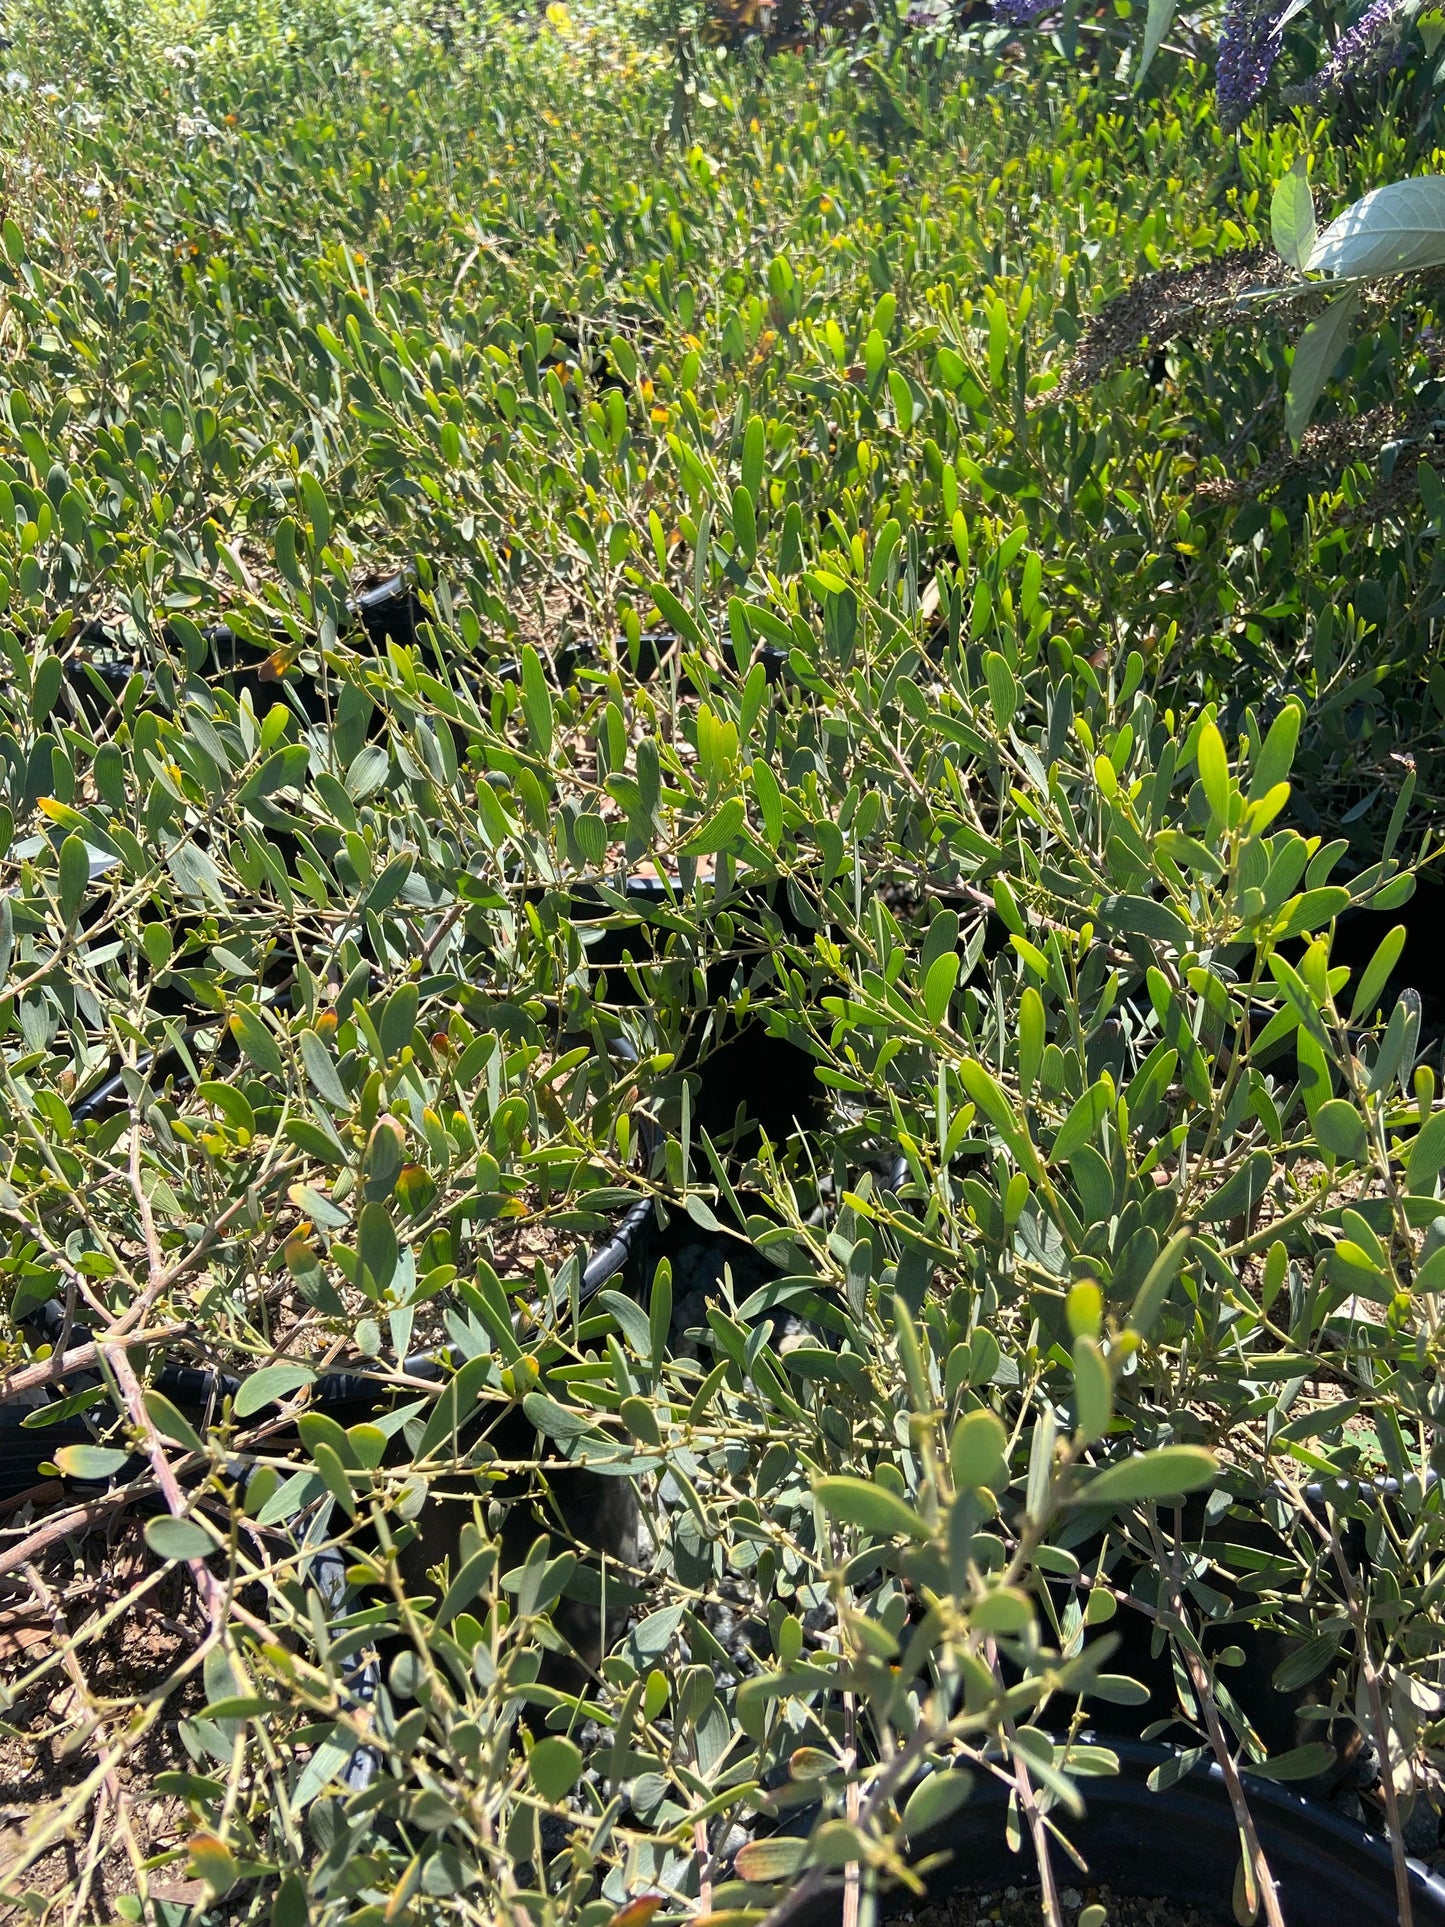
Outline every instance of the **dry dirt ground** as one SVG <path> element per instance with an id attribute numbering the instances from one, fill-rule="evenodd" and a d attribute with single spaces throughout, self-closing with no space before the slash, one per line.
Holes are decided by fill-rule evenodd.
<path id="1" fill-rule="evenodd" d="M 59 1924 L 116 1919 L 114 1901 L 136 1890 L 132 1862 L 180 1852 L 174 1871 L 163 1867 L 151 1874 L 151 1892 L 159 1898 L 187 1898 L 183 1848 L 190 1826 L 181 1801 L 152 1795 L 155 1774 L 191 1768 L 177 1725 L 205 1700 L 198 1671 L 174 1685 L 172 1680 L 202 1636 L 189 1577 L 183 1567 L 156 1572 L 137 1523 L 118 1519 L 80 1539 L 60 1542 L 0 1586 L 0 1915 L 25 1894 L 44 1898 L 40 1919 Z M 17 1871 L 17 1863 L 42 1830 L 58 1820 L 55 1841 L 36 1862 Z M 158 1717 L 134 1744 L 124 1743 L 136 1709 L 159 1705 Z M 86 1792 L 108 1754 L 115 1765 Z"/>

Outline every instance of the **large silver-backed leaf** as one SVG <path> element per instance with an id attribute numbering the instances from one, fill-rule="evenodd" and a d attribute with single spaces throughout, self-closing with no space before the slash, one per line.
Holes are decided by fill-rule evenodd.
<path id="1" fill-rule="evenodd" d="M 1363 278 L 1422 269 L 1445 264 L 1445 177 L 1429 175 L 1392 183 L 1372 191 L 1343 212 L 1319 237 L 1308 260 L 1308 268 L 1346 278 Z"/>

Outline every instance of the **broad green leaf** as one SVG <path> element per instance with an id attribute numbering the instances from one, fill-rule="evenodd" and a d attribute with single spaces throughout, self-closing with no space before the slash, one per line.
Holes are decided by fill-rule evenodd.
<path id="1" fill-rule="evenodd" d="M 1290 266 L 1301 272 L 1308 268 L 1318 235 L 1313 198 L 1308 181 L 1308 161 L 1302 155 L 1276 185 L 1271 201 L 1271 232 L 1275 249 Z"/>
<path id="2" fill-rule="evenodd" d="M 592 1422 L 577 1411 L 564 1407 L 542 1392 L 531 1392 L 523 1399 L 523 1409 L 537 1430 L 547 1437 L 563 1441 L 596 1434 L 597 1429 Z"/>
<path id="3" fill-rule="evenodd" d="M 554 725 L 553 706 L 545 672 L 536 649 L 530 644 L 524 644 L 521 657 L 522 708 L 532 742 L 538 754 L 545 760 L 551 756 Z"/>
<path id="4" fill-rule="evenodd" d="M 1073 1358 L 1077 1432 L 1080 1443 L 1093 1443 L 1104 1437 L 1107 1432 L 1112 1408 L 1112 1380 L 1108 1362 L 1099 1343 L 1093 1337 L 1081 1336 L 1075 1342 Z"/>
<path id="5" fill-rule="evenodd" d="M 1322 312 L 1309 322 L 1295 348 L 1285 402 L 1285 424 L 1293 447 L 1299 447 L 1324 385 L 1345 347 L 1352 324 L 1360 310 L 1359 296 L 1351 290 L 1337 295 Z"/>
<path id="6" fill-rule="evenodd" d="M 239 1004 L 234 1009 L 229 1022 L 231 1032 L 245 1055 L 263 1076 L 280 1081 L 284 1080 L 285 1069 L 283 1056 L 274 1036 L 255 1005 Z"/>
<path id="7" fill-rule="evenodd" d="M 946 1819 L 968 1800 L 973 1787 L 973 1776 L 966 1769 L 937 1770 L 926 1775 L 913 1790 L 906 1803 L 902 1818 L 905 1832 L 912 1840 Z"/>
<path id="8" fill-rule="evenodd" d="M 740 485 L 733 490 L 731 506 L 734 539 L 737 553 L 743 563 L 750 565 L 756 553 L 757 545 L 757 532 L 753 499 L 746 486 Z"/>
<path id="9" fill-rule="evenodd" d="M 1366 1127 L 1353 1104 L 1344 1099 L 1331 1099 L 1320 1105 L 1314 1116 L 1314 1130 L 1319 1145 L 1332 1156 L 1358 1163 L 1364 1156 L 1367 1145 Z"/>
<path id="10" fill-rule="evenodd" d="M 1177 13 L 1178 0 L 1149 0 L 1146 17 L 1144 38 L 1135 83 L 1136 89 L 1141 85 Z"/>
<path id="11" fill-rule="evenodd" d="M 936 1026 L 941 1024 L 947 1015 L 953 992 L 959 975 L 960 959 L 956 952 L 948 951 L 934 959 L 928 970 L 923 989 L 923 998 L 925 1014 L 930 1024 Z"/>
<path id="12" fill-rule="evenodd" d="M 1338 1769 L 1338 1755 L 1336 1749 L 1325 1741 L 1312 1741 L 1270 1758 L 1266 1762 L 1250 1764 L 1249 1772 L 1257 1777 L 1280 1782 L 1309 1779 Z"/>
<path id="13" fill-rule="evenodd" d="M 965 1059 L 959 1069 L 959 1074 L 969 1096 L 994 1125 L 1001 1130 L 1011 1132 L 1016 1128 L 1016 1121 L 1007 1097 L 1002 1088 L 985 1066 L 975 1060 Z"/>
<path id="14" fill-rule="evenodd" d="M 1445 265 L 1445 176 L 1425 175 L 1387 184 L 1371 191 L 1344 211 L 1319 236 L 1306 263 L 1311 270 L 1343 278 L 1371 278 Z"/>
<path id="15" fill-rule="evenodd" d="M 999 731 L 1006 735 L 1014 718 L 1019 698 L 1018 686 L 1012 670 L 1003 656 L 995 651 L 989 651 L 983 660 L 992 711 Z"/>
<path id="16" fill-rule="evenodd" d="M 370 1297 L 377 1300 L 385 1293 L 395 1275 L 399 1257 L 399 1246 L 395 1228 L 385 1204 L 373 1199 L 362 1207 L 357 1220 L 358 1252 L 364 1275 L 359 1281 Z"/>
<path id="17" fill-rule="evenodd" d="M 553 1802 L 561 1801 L 573 1788 L 580 1777 L 584 1763 L 581 1751 L 574 1742 L 562 1735 L 553 1735 L 537 1741 L 528 1756 L 528 1771 L 533 1784 L 544 1799 Z"/>
<path id="18" fill-rule="evenodd" d="M 1360 978 L 1352 1002 L 1350 1016 L 1352 1022 L 1357 1022 L 1371 1014 L 1399 958 L 1407 938 L 1406 926 L 1400 925 L 1392 928 L 1381 940 Z"/>
<path id="19" fill-rule="evenodd" d="M 989 1591 L 969 1609 L 970 1626 L 975 1630 L 988 1634 L 1011 1636 L 1025 1633 L 1034 1621 L 1034 1605 L 1028 1595 L 1018 1588 L 1011 1586 L 996 1586 Z"/>
<path id="20" fill-rule="evenodd" d="M 781 1835 L 749 1842 L 737 1851 L 734 1864 L 739 1876 L 750 1883 L 762 1885 L 791 1878 L 802 1864 L 808 1849 L 807 1837 L 796 1835 Z"/>
<path id="21" fill-rule="evenodd" d="M 1445 1110 L 1433 1112 L 1419 1131 L 1408 1153 L 1407 1180 L 1409 1191 L 1416 1195 L 1428 1195 L 1445 1161 Z"/>
<path id="22" fill-rule="evenodd" d="M 1303 706 L 1295 699 L 1290 699 L 1283 706 L 1271 725 L 1264 742 L 1253 762 L 1249 794 L 1250 802 L 1257 802 L 1289 777 L 1304 716 Z"/>
<path id="23" fill-rule="evenodd" d="M 1050 1161 L 1057 1164 L 1065 1163 L 1088 1143 L 1113 1107 L 1115 1096 L 1112 1082 L 1105 1073 L 1075 1103 L 1059 1132 L 1050 1152 Z"/>
<path id="24" fill-rule="evenodd" d="M 741 798 L 735 796 L 727 799 L 695 828 L 677 848 L 678 857 L 691 858 L 729 851 L 747 819 L 745 806 Z"/>
<path id="25" fill-rule="evenodd" d="M 63 918 L 68 923 L 73 920 L 83 901 L 90 879 L 90 862 L 87 847 L 82 837 L 77 834 L 71 834 L 65 838 L 60 850 L 58 872 L 60 906 Z"/>
<path id="26" fill-rule="evenodd" d="M 1231 784 L 1227 754 L 1222 737 L 1216 725 L 1210 720 L 1201 727 L 1197 749 L 1197 759 L 1199 775 L 1215 826 L 1221 829 L 1229 825 Z"/>
<path id="27" fill-rule="evenodd" d="M 187 1451 L 204 1454 L 204 1444 L 192 1425 L 162 1393 L 149 1387 L 144 1394 L 144 1403 L 148 1415 L 162 1437 L 181 1446 Z"/>
<path id="28" fill-rule="evenodd" d="M 318 1032 L 304 1028 L 298 1035 L 298 1047 L 307 1076 L 317 1093 L 337 1110 L 349 1110 L 351 1099 L 342 1082 L 332 1053 Z"/>
<path id="29" fill-rule="evenodd" d="M 217 1550 L 217 1541 L 203 1526 L 193 1519 L 162 1515 L 148 1520 L 145 1530 L 146 1543 L 157 1556 L 166 1560 L 185 1561 L 208 1556 Z"/>
<path id="30" fill-rule="evenodd" d="M 73 1444 L 59 1448 L 55 1454 L 55 1463 L 63 1475 L 86 1481 L 99 1481 L 108 1479 L 126 1465 L 131 1455 L 122 1449 L 82 1444 Z"/>
<path id="31" fill-rule="evenodd" d="M 815 1480 L 813 1494 L 835 1518 L 882 1537 L 902 1536 L 921 1541 L 930 1537 L 929 1528 L 904 1500 L 885 1488 L 855 1477 L 841 1475 Z"/>
<path id="32" fill-rule="evenodd" d="M 1219 1469 L 1214 1455 L 1204 1448 L 1186 1445 L 1170 1445 L 1124 1459 L 1096 1474 L 1072 1495 L 1073 1503 L 1121 1505 L 1137 1502 L 1167 1500 L 1212 1485 Z"/>
<path id="33" fill-rule="evenodd" d="M 752 414 L 748 420 L 744 435 L 741 468 L 742 483 L 755 503 L 759 500 L 765 471 L 766 451 L 766 426 L 762 415 Z"/>
<path id="34" fill-rule="evenodd" d="M 240 1418 L 249 1417 L 270 1404 L 280 1401 L 299 1388 L 314 1382 L 315 1374 L 310 1367 L 297 1363 L 278 1363 L 251 1374 L 242 1383 L 233 1402 L 234 1414 Z"/>
<path id="35" fill-rule="evenodd" d="M 963 1415 L 955 1426 L 950 1445 L 950 1463 L 955 1486 L 960 1489 L 986 1488 L 1000 1493 L 1009 1482 L 1007 1459 L 1008 1434 L 999 1418 L 991 1410 L 977 1409 Z"/>

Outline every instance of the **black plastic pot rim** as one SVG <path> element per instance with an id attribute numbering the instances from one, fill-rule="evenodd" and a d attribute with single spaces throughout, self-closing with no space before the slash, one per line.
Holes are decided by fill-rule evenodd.
<path id="1" fill-rule="evenodd" d="M 1088 1861 L 1088 1879 L 1123 1893 L 1217 1909 L 1220 1921 L 1227 1921 L 1240 1840 L 1224 1775 L 1218 1761 L 1200 1759 L 1157 1792 L 1147 1786 L 1148 1775 L 1181 1759 L 1181 1749 L 1088 1730 L 1077 1741 L 1108 1748 L 1119 1758 L 1119 1774 L 1081 1777 L 1077 1784 L 1086 1811 L 1080 1822 L 1060 1815 L 1062 1830 Z M 1240 1775 L 1252 1821 L 1284 1904 L 1287 1927 L 1388 1927 L 1396 1920 L 1394 1864 L 1389 1843 L 1318 1798 L 1246 1772 Z M 970 1797 L 954 1815 L 909 1841 L 909 1859 L 918 1864 L 935 1854 L 947 1857 L 925 1877 L 930 1904 L 954 1895 L 995 1891 L 1005 1884 L 1028 1886 L 1036 1876 L 1029 1852 L 1010 1854 L 1003 1837 L 1011 1787 L 992 1774 L 977 1774 Z M 1445 1881 L 1419 1860 L 1406 1859 L 1415 1927 L 1445 1927 Z M 836 1886 L 790 1915 L 787 1927 L 833 1927 L 840 1905 Z M 913 1910 L 916 1897 L 896 1888 L 883 1902 L 884 1917 Z M 787 1830 L 807 1830 L 810 1816 L 799 1814 Z"/>

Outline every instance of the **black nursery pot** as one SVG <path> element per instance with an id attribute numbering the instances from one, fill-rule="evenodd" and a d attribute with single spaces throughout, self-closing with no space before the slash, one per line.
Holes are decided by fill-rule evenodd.
<path id="1" fill-rule="evenodd" d="M 1157 1794 L 1146 1785 L 1149 1773 L 1176 1755 L 1163 1745 L 1106 1738 L 1121 1763 L 1118 1776 L 1087 1778 L 1078 1783 L 1087 1808 L 1083 1820 L 1063 1820 L 1065 1834 L 1089 1864 L 1085 1878 L 1056 1849 L 1052 1860 L 1060 1885 L 1105 1885 L 1120 1895 L 1180 1902 L 1226 1927 L 1233 1922 L 1232 1897 L 1241 1848 L 1227 1790 L 1217 1763 L 1202 1764 Z M 1244 1776 L 1248 1807 L 1277 1887 L 1287 1927 L 1397 1927 L 1393 1861 L 1386 1839 L 1367 1832 L 1326 1804 L 1279 1784 Z M 927 1878 L 929 1904 L 1035 1883 L 1031 1853 L 1009 1851 L 1003 1826 L 1009 1790 L 993 1777 L 980 1775 L 966 1804 L 946 1821 L 910 1843 L 910 1860 L 946 1853 L 948 1860 Z M 1409 1862 L 1414 1927 L 1445 1927 L 1445 1882 L 1418 1861 Z M 804 1911 L 793 1927 L 832 1927 L 839 1914 L 836 1890 Z M 917 1911 L 919 1903 L 897 1890 L 882 1901 L 885 1919 Z"/>

